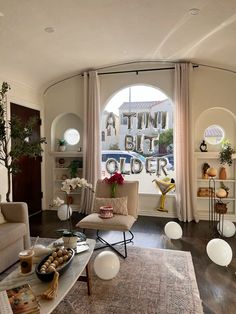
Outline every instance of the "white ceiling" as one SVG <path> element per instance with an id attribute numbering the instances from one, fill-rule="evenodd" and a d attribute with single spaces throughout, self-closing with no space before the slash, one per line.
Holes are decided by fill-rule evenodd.
<path id="1" fill-rule="evenodd" d="M 178 60 L 183 59 L 230 69 L 236 71 L 236 0 L 0 0 L 0 10 L 4 15 L 0 20 L 0 76 L 9 79 L 23 83 L 42 90 L 52 83 L 80 72 L 86 69 L 97 68 L 109 65 L 132 61 Z M 188 10 L 192 8 L 200 9 L 199 15 L 191 15 Z M 48 33 L 43 30 L 47 27 L 54 27 L 56 32 Z"/>

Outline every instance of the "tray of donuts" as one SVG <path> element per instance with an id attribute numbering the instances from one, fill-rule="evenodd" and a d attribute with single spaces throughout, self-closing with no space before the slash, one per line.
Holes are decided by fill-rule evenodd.
<path id="1" fill-rule="evenodd" d="M 36 265 L 35 271 L 37 276 L 40 280 L 48 282 L 53 280 L 55 269 L 59 274 L 60 276 L 67 270 L 71 263 L 75 254 L 75 252 L 73 249 L 69 248 L 58 247 L 51 253 L 42 259 L 40 263 Z"/>

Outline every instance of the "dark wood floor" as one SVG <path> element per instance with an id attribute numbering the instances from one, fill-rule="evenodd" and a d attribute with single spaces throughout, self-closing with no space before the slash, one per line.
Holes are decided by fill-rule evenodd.
<path id="1" fill-rule="evenodd" d="M 170 219 L 140 216 L 132 229 L 135 236 L 134 241 L 134 246 L 190 251 L 192 255 L 196 276 L 201 298 L 203 302 L 204 313 L 236 314 L 236 260 L 235 256 L 228 268 L 219 266 L 211 262 L 206 253 L 206 246 L 208 242 L 212 237 L 209 231 L 208 221 L 201 221 L 198 223 L 180 223 L 183 229 L 183 237 L 179 240 L 169 240 L 164 233 L 164 226 Z M 30 217 L 30 226 L 31 236 L 49 237 L 56 238 L 59 237 L 55 230 L 66 227 L 68 223 L 59 221 L 55 211 L 45 211 L 42 213 Z M 234 237 L 225 239 L 230 245 L 233 251 L 233 257 L 236 253 L 236 234 Z M 116 240 L 120 234 L 113 232 L 105 232 L 105 237 Z M 73 213 L 72 220 L 74 226 L 84 215 Z M 92 238 L 96 238 L 95 232 L 91 231 L 85 234 Z"/>

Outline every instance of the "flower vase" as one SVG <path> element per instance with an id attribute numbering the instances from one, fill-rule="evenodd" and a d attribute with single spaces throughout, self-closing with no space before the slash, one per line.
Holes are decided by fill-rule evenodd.
<path id="1" fill-rule="evenodd" d="M 219 179 L 222 180 L 226 180 L 227 179 L 227 175 L 226 168 L 225 167 L 221 167 L 220 170 L 219 175 Z"/>
<path id="2" fill-rule="evenodd" d="M 115 198 L 116 190 L 117 183 L 112 183 L 111 188 L 111 198 Z"/>

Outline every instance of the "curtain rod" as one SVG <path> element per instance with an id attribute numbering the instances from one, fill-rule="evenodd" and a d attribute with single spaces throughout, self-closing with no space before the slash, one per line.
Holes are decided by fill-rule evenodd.
<path id="1" fill-rule="evenodd" d="M 176 68 L 173 66 L 170 67 L 156 68 L 132 70 L 110 71 L 112 72 L 98 72 L 98 75 L 106 75 L 117 74 L 132 73 L 136 73 L 137 76 L 139 72 L 147 72 L 156 71 L 169 70 L 173 70 Z M 56 82 L 48 87 L 44 92 L 43 95 L 45 95 L 50 88 L 58 84 L 59 83 L 63 82 L 74 77 L 81 76 L 83 77 L 85 75 L 82 73 L 78 73 L 80 74 L 76 74 L 68 78 L 66 78 Z M 197 64 L 193 64 L 193 68 L 199 67 L 199 65 Z"/>
<path id="2" fill-rule="evenodd" d="M 131 73 L 136 73 L 137 76 L 139 72 L 147 72 L 154 71 L 171 70 L 176 68 L 172 66 L 172 67 L 157 68 L 149 69 L 132 70 L 115 71 L 109 72 L 101 72 L 99 73 L 98 71 L 98 75 L 105 75 L 114 74 Z M 198 65 L 195 65 L 194 63 L 193 68 L 198 67 Z"/>

